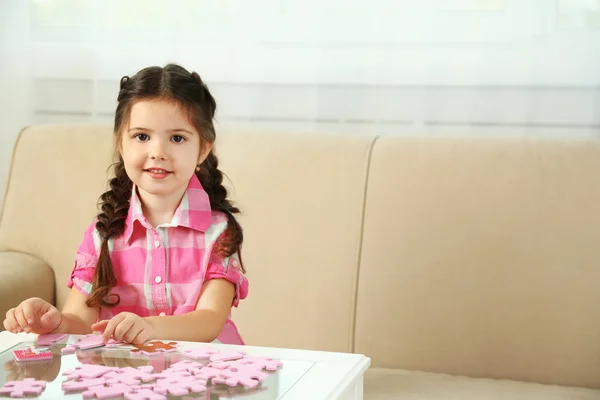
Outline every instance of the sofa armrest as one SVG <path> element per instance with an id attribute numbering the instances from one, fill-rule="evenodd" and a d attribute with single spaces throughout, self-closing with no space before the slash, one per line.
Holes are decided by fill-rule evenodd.
<path id="1" fill-rule="evenodd" d="M 55 281 L 53 271 L 49 265 L 35 256 L 15 251 L 0 251 L 0 320 L 3 321 L 6 313 L 9 309 L 15 307 L 24 300 L 31 297 L 38 297 L 54 304 Z M 4 330 L 3 326 L 0 322 L 0 331 Z"/>

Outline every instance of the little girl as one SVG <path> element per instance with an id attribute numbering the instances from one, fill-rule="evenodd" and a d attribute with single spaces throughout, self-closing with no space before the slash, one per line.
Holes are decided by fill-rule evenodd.
<path id="1" fill-rule="evenodd" d="M 76 254 L 74 267 L 67 286 L 71 289 L 62 312 L 39 298 L 27 299 L 7 313 L 3 327 L 12 332 L 87 334 L 96 331 L 102 332 L 106 342 L 110 337 L 137 345 L 155 339 L 208 342 L 215 340 L 230 344 L 244 344 L 230 316 L 231 308 L 248 295 L 248 284 L 241 258 L 242 229 L 233 214 L 240 212 L 227 198 L 227 191 L 222 185 L 223 176 L 212 148 L 216 137 L 213 122 L 216 106 L 215 100 L 197 73 L 191 73 L 177 65 L 169 64 L 163 68 L 151 67 L 143 69 L 133 76 L 121 79 L 114 125 L 115 175 L 110 181 L 110 189 L 100 197 L 100 213 L 86 231 Z"/>

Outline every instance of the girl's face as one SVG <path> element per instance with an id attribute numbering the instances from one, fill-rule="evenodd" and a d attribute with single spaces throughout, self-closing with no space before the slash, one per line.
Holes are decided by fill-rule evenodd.
<path id="1" fill-rule="evenodd" d="M 207 143 L 202 146 L 199 133 L 189 121 L 184 111 L 175 103 L 162 100 L 144 100 L 135 103 L 131 109 L 129 122 L 123 129 L 120 146 L 120 150 L 127 175 L 138 187 L 142 200 L 148 196 L 167 197 L 182 196 L 196 168 L 206 157 L 212 146 Z"/>

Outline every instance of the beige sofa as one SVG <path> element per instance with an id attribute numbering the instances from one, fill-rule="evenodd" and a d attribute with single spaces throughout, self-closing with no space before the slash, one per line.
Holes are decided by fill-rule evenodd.
<path id="1" fill-rule="evenodd" d="M 600 399 L 600 144 L 596 142 L 516 139 L 420 137 L 239 132 L 221 132 L 216 145 L 223 169 L 231 180 L 232 196 L 244 211 L 245 239 L 244 254 L 250 281 L 250 295 L 233 314 L 248 344 L 362 353 L 373 359 L 365 381 L 365 399 Z M 62 306 L 67 293 L 66 283 L 83 230 L 94 216 L 96 200 L 105 187 L 112 138 L 110 126 L 33 126 L 19 134 L 0 221 L 0 308 L 2 312 L 35 294 Z"/>

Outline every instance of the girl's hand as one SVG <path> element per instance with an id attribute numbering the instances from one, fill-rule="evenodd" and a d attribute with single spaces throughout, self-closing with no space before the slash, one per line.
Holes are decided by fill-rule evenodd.
<path id="1" fill-rule="evenodd" d="M 103 331 L 103 335 L 104 342 L 108 341 L 111 337 L 115 340 L 122 340 L 128 343 L 137 344 L 142 344 L 155 338 L 155 329 L 152 323 L 145 319 L 133 313 L 123 312 L 108 320 L 103 320 L 96 323 L 91 326 L 92 331 Z"/>
<path id="2" fill-rule="evenodd" d="M 27 333 L 44 334 L 52 332 L 58 329 L 62 322 L 63 316 L 61 312 L 51 304 L 46 301 L 39 298 L 31 298 L 22 302 L 15 308 L 10 309 L 6 314 L 6 318 L 4 321 L 4 328 L 8 331 L 15 333 L 25 332 Z"/>

